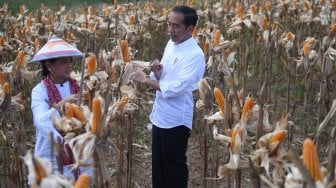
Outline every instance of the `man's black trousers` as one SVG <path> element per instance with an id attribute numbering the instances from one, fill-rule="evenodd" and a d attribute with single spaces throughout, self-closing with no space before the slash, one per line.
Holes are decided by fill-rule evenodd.
<path id="1" fill-rule="evenodd" d="M 152 178 L 153 188 L 187 188 L 188 182 L 188 174 L 187 159 L 186 154 L 188 143 L 188 139 L 190 135 L 190 129 L 183 125 L 168 129 L 164 129 L 157 127 L 153 124 L 152 135 Z"/>

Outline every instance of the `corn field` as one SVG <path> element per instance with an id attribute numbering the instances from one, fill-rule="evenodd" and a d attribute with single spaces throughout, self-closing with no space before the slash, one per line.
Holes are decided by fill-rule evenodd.
<path id="1" fill-rule="evenodd" d="M 197 26 L 193 32 L 193 36 L 203 50 L 206 61 L 206 72 L 194 94 L 195 102 L 193 129 L 188 148 L 189 187 L 335 187 L 335 152 L 336 73 L 334 69 L 336 54 L 336 0 L 304 1 L 293 0 L 270 1 L 230 0 L 214 1 L 210 0 L 194 1 L 137 2 L 121 3 L 115 0 L 111 3 L 70 7 L 59 5 L 53 9 L 42 4 L 35 10 L 28 10 L 25 5 L 18 6 L 18 12 L 10 12 L 8 3 L 0 4 L 0 179 L 1 187 L 28 187 L 27 174 L 33 175 L 36 188 L 48 185 L 71 187 L 151 187 L 151 134 L 148 117 L 153 103 L 155 92 L 130 80 L 131 73 L 139 69 L 148 75 L 151 60 L 161 58 L 166 43 L 169 39 L 167 21 L 170 10 L 176 5 L 188 5 L 196 8 L 199 18 Z M 41 164 L 41 159 L 32 156 L 35 142 L 35 133 L 30 106 L 31 89 L 42 80 L 41 67 L 27 63 L 47 41 L 54 34 L 77 47 L 86 55 L 75 63 L 75 71 L 70 74 L 80 85 L 80 96 L 86 99 L 75 104 L 67 103 L 60 111 L 61 117 L 53 119 L 54 126 L 63 134 L 75 157 L 74 168 L 90 164 L 93 168 L 93 176 L 81 175 L 74 183 L 63 179 L 62 174 L 54 174 Z M 60 142 L 53 142 L 52 153 L 62 159 Z"/>

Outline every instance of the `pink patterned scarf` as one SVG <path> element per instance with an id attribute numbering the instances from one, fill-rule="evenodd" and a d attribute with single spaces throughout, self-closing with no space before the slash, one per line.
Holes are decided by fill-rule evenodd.
<path id="1" fill-rule="evenodd" d="M 62 100 L 61 94 L 60 93 L 55 85 L 52 80 L 51 81 L 49 74 L 43 81 L 44 84 L 47 90 L 47 92 L 50 104 L 56 104 Z M 63 163 L 64 165 L 68 165 L 73 164 L 74 160 L 74 158 L 71 150 L 68 144 L 64 144 L 66 145 L 63 145 Z M 75 94 L 79 92 L 79 87 L 76 82 L 75 80 L 70 79 L 69 82 L 70 88 L 70 92 L 71 94 Z"/>
<path id="2" fill-rule="evenodd" d="M 50 103 L 52 104 L 56 104 L 62 100 L 61 95 L 58 90 L 54 83 L 53 82 L 50 78 L 49 74 L 43 81 L 43 82 L 46 87 L 49 100 Z M 70 92 L 71 94 L 75 94 L 79 92 L 79 87 L 76 82 L 76 81 L 71 79 L 69 80 L 70 88 Z"/>

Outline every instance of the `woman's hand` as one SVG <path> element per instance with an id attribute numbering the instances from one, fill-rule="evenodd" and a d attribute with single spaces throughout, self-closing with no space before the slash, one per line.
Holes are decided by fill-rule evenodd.
<path id="1" fill-rule="evenodd" d="M 66 103 L 77 103 L 78 99 L 78 94 L 73 94 L 65 98 L 56 104 L 56 107 L 60 108 L 62 108 L 60 107 Z"/>

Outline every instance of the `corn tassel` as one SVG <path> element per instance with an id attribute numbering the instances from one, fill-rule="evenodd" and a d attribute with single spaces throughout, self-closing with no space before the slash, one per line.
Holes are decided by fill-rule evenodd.
<path id="1" fill-rule="evenodd" d="M 5 82 L 3 85 L 3 90 L 4 94 L 8 94 L 10 90 L 10 88 L 8 82 Z"/>
<path id="2" fill-rule="evenodd" d="M 271 151 L 270 152 L 269 157 L 271 157 L 277 154 L 277 152 L 279 148 L 284 141 L 286 136 L 286 132 L 284 130 L 280 130 L 280 131 L 275 132 L 269 140 L 268 143 L 269 145 L 277 141 L 278 141 L 278 142 L 275 148 Z"/>
<path id="3" fill-rule="evenodd" d="M 308 138 L 304 141 L 302 151 L 303 158 L 303 162 L 309 172 L 311 176 L 315 182 L 321 180 L 322 180 L 322 175 L 321 173 L 319 161 L 316 149 L 315 148 L 314 144 L 311 139 Z"/>
<path id="4" fill-rule="evenodd" d="M 225 100 L 223 95 L 220 89 L 216 87 L 214 89 L 214 94 L 216 102 L 222 114 L 224 114 L 224 108 Z"/>
<path id="5" fill-rule="evenodd" d="M 88 188 L 89 186 L 90 180 L 90 176 L 88 174 L 84 173 L 85 174 L 81 174 L 75 184 L 75 188 Z"/>
<path id="6" fill-rule="evenodd" d="M 97 61 L 95 55 L 90 53 L 88 58 L 87 59 L 87 68 L 89 75 L 91 75 L 95 73 L 97 68 Z"/>
<path id="7" fill-rule="evenodd" d="M 102 113 L 101 107 L 102 105 L 102 103 L 100 99 L 95 97 L 92 102 L 92 115 L 91 128 L 91 132 L 95 134 L 97 134 L 98 128 L 100 121 Z"/>
<path id="8" fill-rule="evenodd" d="M 128 47 L 128 41 L 126 40 L 122 40 L 120 46 L 121 46 L 122 54 L 124 62 L 130 62 L 131 60 L 129 56 Z"/>

